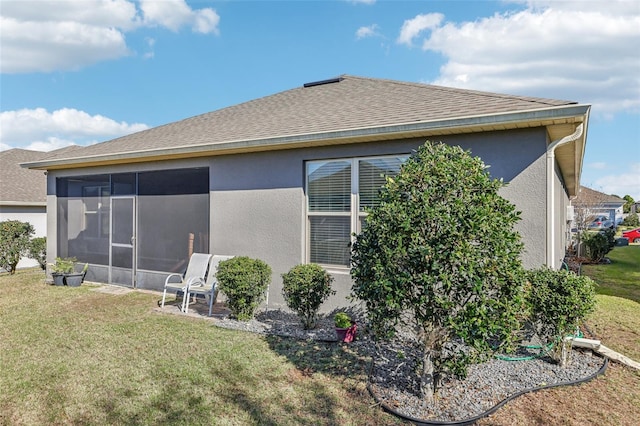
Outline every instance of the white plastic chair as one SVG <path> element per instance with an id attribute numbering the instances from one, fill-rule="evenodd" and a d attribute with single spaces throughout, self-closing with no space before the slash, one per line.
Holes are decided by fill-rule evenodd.
<path id="1" fill-rule="evenodd" d="M 216 275 L 218 268 L 218 264 L 222 261 L 230 259 L 234 256 L 214 255 L 211 260 L 208 276 L 205 283 L 197 284 L 197 283 L 190 285 L 187 291 L 187 299 L 185 307 L 185 312 L 188 312 L 189 300 L 192 294 L 195 302 L 195 297 L 199 294 L 204 295 L 209 307 L 208 316 L 211 316 L 213 306 L 217 297 L 218 289 L 218 285 Z"/>
<path id="2" fill-rule="evenodd" d="M 167 290 L 175 292 L 182 291 L 183 293 L 183 298 L 181 307 L 181 311 L 185 312 L 185 306 L 188 302 L 188 289 L 190 285 L 204 284 L 205 282 L 210 260 L 212 256 L 211 254 L 193 253 L 190 259 L 184 276 L 175 273 L 168 276 L 165 281 L 161 307 L 164 307 Z M 176 281 L 177 277 L 180 281 Z"/>

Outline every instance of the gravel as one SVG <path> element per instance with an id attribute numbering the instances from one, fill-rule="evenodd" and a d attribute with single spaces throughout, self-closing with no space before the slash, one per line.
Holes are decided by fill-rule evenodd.
<path id="1" fill-rule="evenodd" d="M 434 404 L 426 404 L 419 396 L 419 381 L 415 373 L 419 368 L 420 352 L 414 340 L 405 336 L 399 337 L 392 341 L 376 344 L 359 321 L 357 340 L 349 344 L 354 350 L 375 360 L 369 379 L 370 391 L 377 400 L 403 416 L 428 422 L 462 422 L 480 415 L 493 408 L 502 401 L 523 391 L 584 380 L 596 374 L 603 366 L 604 360 L 587 350 L 572 349 L 571 360 L 567 367 L 561 368 L 538 350 L 521 348 L 515 357 L 528 357 L 533 359 L 514 361 L 494 358 L 487 362 L 470 367 L 466 380 L 450 379 L 439 388 Z M 331 314 L 321 317 L 316 328 L 312 330 L 304 330 L 295 315 L 279 310 L 260 312 L 253 321 L 241 322 L 226 317 L 213 320 L 216 326 L 262 334 L 268 334 L 307 340 L 337 342 Z"/>

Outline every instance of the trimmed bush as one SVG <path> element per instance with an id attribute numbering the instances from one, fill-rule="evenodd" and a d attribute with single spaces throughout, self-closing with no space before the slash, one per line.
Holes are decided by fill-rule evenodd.
<path id="1" fill-rule="evenodd" d="M 297 313 L 305 329 L 310 329 L 315 327 L 317 322 L 317 313 L 321 304 L 331 295 L 336 293 L 331 287 L 333 279 L 322 267 L 316 264 L 301 264 L 294 267 L 284 274 L 282 274 L 283 282 L 283 295 L 288 307 Z"/>
<path id="2" fill-rule="evenodd" d="M 519 324 L 524 276 L 520 261 L 522 245 L 514 226 L 520 217 L 514 206 L 497 193 L 504 183 L 490 177 L 483 162 L 460 148 L 427 142 L 404 164 L 396 177 L 388 177 L 380 193 L 380 204 L 369 212 L 361 234 L 357 235 L 352 252 L 353 296 L 365 302 L 370 326 L 379 337 L 392 336 L 398 326 L 418 330 L 424 353 L 420 381 L 421 396 L 430 402 L 441 380 L 448 375 L 462 377 L 466 376 L 468 365 L 488 358 L 494 351 L 490 342 L 493 338 L 507 346 Z M 447 347 L 452 343 L 464 342 L 465 350 Z"/>
<path id="3" fill-rule="evenodd" d="M 621 224 L 625 226 L 636 227 L 640 226 L 640 220 L 638 214 L 633 214 L 629 213 L 625 218 Z"/>
<path id="4" fill-rule="evenodd" d="M 0 222 L 0 267 L 9 272 L 9 274 L 14 274 L 18 263 L 22 257 L 28 254 L 31 236 L 35 233 L 35 229 L 30 223 L 13 220 Z"/>
<path id="5" fill-rule="evenodd" d="M 584 242 L 587 249 L 587 255 L 593 262 L 599 262 L 603 260 L 606 254 L 607 254 L 615 247 L 615 231 L 611 229 L 607 229 L 596 232 L 589 232 L 585 233 Z"/>
<path id="6" fill-rule="evenodd" d="M 258 259 L 254 259 L 244 256 L 239 256 L 220 262 L 218 268 L 216 275 L 220 290 L 227 296 L 227 304 L 233 315 L 239 320 L 246 321 L 253 318 L 258 307 L 265 298 L 266 292 L 271 281 L 272 270 L 266 263 Z"/>
<path id="7" fill-rule="evenodd" d="M 530 319 L 538 335 L 544 343 L 554 343 L 554 349 L 550 355 L 563 366 L 568 362 L 569 345 L 563 338 L 574 333 L 581 323 L 595 308 L 595 283 L 589 277 L 579 276 L 572 272 L 563 270 L 557 271 L 544 267 L 539 269 L 528 271 L 530 286 L 527 297 L 530 311 Z"/>
<path id="8" fill-rule="evenodd" d="M 44 270 L 46 269 L 46 237 L 36 237 L 31 240 L 28 250 L 29 252 L 29 257 L 37 261 L 40 267 Z"/>

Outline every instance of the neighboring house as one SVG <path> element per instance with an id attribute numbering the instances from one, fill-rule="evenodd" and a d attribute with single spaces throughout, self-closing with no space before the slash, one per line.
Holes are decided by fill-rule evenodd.
<path id="1" fill-rule="evenodd" d="M 47 203 L 46 184 L 46 172 L 39 170 L 31 170 L 21 167 L 21 163 L 43 160 L 49 157 L 71 152 L 81 147 L 74 145 L 49 152 L 35 151 L 15 148 L 10 150 L 0 151 L 0 221 L 17 220 L 30 223 L 34 226 L 35 232 L 33 238 L 47 236 L 47 222 L 46 207 Z M 24 256 L 16 267 L 21 268 L 37 266 L 38 261 Z"/>
<path id="2" fill-rule="evenodd" d="M 506 95 L 362 77 L 346 76 L 312 83 L 283 92 L 23 165 L 32 169 L 48 171 L 48 257 L 73 256 L 91 265 L 87 279 L 149 289 L 161 289 L 167 273 L 182 270 L 190 252 L 203 251 L 221 255 L 245 255 L 265 260 L 274 270 L 268 301 L 269 308 L 284 307 L 281 274 L 300 263 L 313 262 L 323 265 L 334 276 L 337 293 L 323 309 L 343 304 L 350 291 L 349 246 L 353 233 L 360 229 L 364 207 L 375 204 L 382 173 L 394 174 L 412 151 L 429 139 L 463 147 L 484 160 L 491 175 L 508 183 L 500 192 L 523 213 L 518 228 L 525 244 L 523 262 L 528 269 L 546 264 L 559 269 L 567 243 L 567 205 L 578 192 L 590 107 L 566 101 Z"/>
<path id="3" fill-rule="evenodd" d="M 0 151 L 0 222 L 10 220 L 18 220 L 22 222 L 29 222 L 35 229 L 34 237 L 45 237 L 47 232 L 46 225 L 47 221 L 46 214 L 46 173 L 40 170 L 31 170 L 20 167 L 20 163 L 36 161 L 46 157 L 48 153 L 19 149 L 11 149 L 4 151 Z M 30 267 L 39 265 L 36 260 L 25 257 L 18 264 L 18 268 Z"/>
<path id="4" fill-rule="evenodd" d="M 575 216 L 577 219 L 586 222 L 581 225 L 587 225 L 587 223 L 593 216 L 604 216 L 608 218 L 616 225 L 622 222 L 623 218 L 623 207 L 626 202 L 625 200 L 616 196 L 603 193 L 587 187 L 581 186 L 576 198 L 572 200 L 572 204 L 577 211 Z"/>

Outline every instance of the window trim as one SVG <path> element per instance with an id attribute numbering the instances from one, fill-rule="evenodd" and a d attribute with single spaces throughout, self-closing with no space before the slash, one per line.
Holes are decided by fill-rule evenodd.
<path id="1" fill-rule="evenodd" d="M 371 160 L 404 158 L 404 162 L 410 157 L 410 153 L 400 153 L 398 154 L 390 154 L 370 156 L 354 157 L 346 157 L 322 159 L 308 160 L 304 162 L 305 218 L 305 243 L 304 243 L 305 255 L 304 253 L 305 263 L 311 263 L 311 222 L 309 218 L 315 216 L 319 216 L 350 217 L 350 240 L 352 244 L 355 240 L 353 233 L 361 233 L 360 220 L 368 215 L 366 212 L 360 210 L 359 177 L 359 166 L 361 161 Z M 351 201 L 350 210 L 346 212 L 334 212 L 310 211 L 309 204 L 309 166 L 313 164 L 334 162 L 347 161 L 351 164 L 350 188 L 351 186 L 350 201 Z M 320 263 L 320 265 L 331 271 L 338 273 L 347 273 L 350 269 L 350 265 L 333 264 L 328 264 Z"/>

